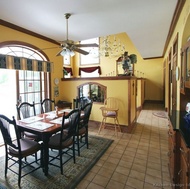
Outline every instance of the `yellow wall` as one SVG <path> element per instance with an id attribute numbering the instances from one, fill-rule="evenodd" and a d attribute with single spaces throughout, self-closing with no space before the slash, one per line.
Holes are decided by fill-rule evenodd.
<path id="1" fill-rule="evenodd" d="M 15 30 L 0 25 L 0 44 L 1 42 L 12 41 L 18 41 L 27 43 L 32 45 L 40 49 L 43 49 L 51 47 L 59 47 L 56 45 L 51 43 L 40 39 Z M 57 78 L 62 78 L 63 74 L 62 70 L 63 60 L 61 56 L 57 57 L 55 56 L 57 53 L 59 49 L 60 48 L 55 48 L 48 50 L 44 50 L 45 53 L 48 57 L 50 61 L 54 63 L 54 70 L 51 75 L 51 86 L 55 86 L 54 83 L 54 78 L 59 77 Z M 53 99 L 54 97 L 53 89 L 51 95 Z M 55 98 L 56 102 L 58 99 L 56 96 Z"/>
<path id="2" fill-rule="evenodd" d="M 137 54 L 137 64 L 135 64 L 135 75 L 138 77 L 144 77 L 148 79 L 145 85 L 146 92 L 145 93 L 145 99 L 150 100 L 163 100 L 162 90 L 163 84 L 162 77 L 162 67 L 163 59 L 154 59 L 144 60 L 132 42 L 129 38 L 126 33 L 119 33 L 116 37 L 120 39 L 125 46 L 127 51 L 131 54 Z M 55 47 L 56 45 L 41 39 L 37 38 L 9 28 L 5 27 L 1 25 L 0 28 L 0 42 L 11 41 L 20 41 L 28 43 L 33 45 L 40 49 L 43 49 L 51 47 Z M 51 81 L 52 90 L 51 95 L 54 99 L 53 87 L 54 89 L 54 78 L 59 78 L 60 80 L 63 76 L 62 68 L 63 60 L 61 56 L 57 57 L 55 56 L 60 48 L 56 48 L 54 49 L 44 50 L 44 53 L 48 56 L 50 61 L 54 63 L 54 70 L 52 74 Z M 102 71 L 102 76 L 111 75 L 116 74 L 116 61 L 118 57 L 107 58 L 105 57 L 100 57 L 100 64 Z M 76 54 L 76 58 L 72 60 L 74 70 L 74 77 L 78 77 L 78 72 L 79 62 Z M 64 96 L 65 91 L 60 90 L 60 96 L 55 98 L 56 102 Z M 59 88 L 62 89 L 62 82 L 59 83 Z"/>
<path id="3" fill-rule="evenodd" d="M 112 80 L 110 83 L 110 80 L 97 80 L 99 79 L 91 81 L 91 82 L 95 82 L 105 86 L 107 87 L 107 96 L 110 96 L 118 98 L 120 100 L 119 109 L 119 118 L 120 124 L 124 125 L 128 125 L 128 102 L 129 104 L 128 95 L 128 80 Z M 88 80 L 75 80 L 71 81 L 63 81 L 60 88 L 61 93 L 60 98 L 63 99 L 73 102 L 73 99 L 77 97 L 78 95 L 77 90 L 77 86 L 89 82 Z M 94 103 L 90 119 L 93 120 L 97 121 L 101 121 L 102 118 L 100 108 L 102 105 L 103 104 Z"/>
<path id="4" fill-rule="evenodd" d="M 110 36 L 110 41 L 114 41 L 114 37 L 115 35 L 117 39 L 120 39 L 122 44 L 124 44 L 129 54 L 136 54 L 137 56 L 137 62 L 134 66 L 134 72 L 135 76 L 139 77 L 143 77 L 147 79 L 146 81 L 147 81 L 145 85 L 145 100 L 153 100 L 162 101 L 164 97 L 163 96 L 163 58 L 148 59 L 144 60 L 126 33 L 121 33 L 119 34 Z M 100 56 L 100 64 L 102 72 L 102 76 L 111 76 L 116 75 L 116 61 L 119 57 L 120 56 L 112 57 L 106 57 Z M 73 61 L 74 71 L 74 77 L 78 77 L 78 68 L 80 67 L 79 58 L 77 55 Z M 102 40 L 100 37 L 100 45 Z"/>

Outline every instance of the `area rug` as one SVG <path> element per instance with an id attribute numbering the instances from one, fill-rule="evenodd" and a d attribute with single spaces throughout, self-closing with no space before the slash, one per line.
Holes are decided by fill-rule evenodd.
<path id="1" fill-rule="evenodd" d="M 64 175 L 61 175 L 59 168 L 49 165 L 49 172 L 48 176 L 44 176 L 42 169 L 40 169 L 26 176 L 21 179 L 21 188 L 26 189 L 24 188 L 43 189 L 74 189 L 78 185 L 81 180 L 89 171 L 106 151 L 113 141 L 114 140 L 106 139 L 101 137 L 93 136 L 89 136 L 89 149 L 87 149 L 85 145 L 81 150 L 81 156 L 78 155 L 76 151 L 76 163 L 74 164 L 72 159 L 65 164 L 63 166 Z M 4 157 L 0 157 L 0 173 L 1 171 L 0 178 L 0 189 L 13 189 L 19 188 L 17 184 L 18 182 L 18 176 L 10 171 L 8 171 L 6 180 L 4 174 Z M 50 151 L 50 153 L 57 153 L 57 151 Z"/>
<path id="2" fill-rule="evenodd" d="M 152 115 L 162 118 L 166 118 L 167 120 L 168 117 L 166 112 L 164 111 L 157 111 L 152 113 L 154 114 Z"/>

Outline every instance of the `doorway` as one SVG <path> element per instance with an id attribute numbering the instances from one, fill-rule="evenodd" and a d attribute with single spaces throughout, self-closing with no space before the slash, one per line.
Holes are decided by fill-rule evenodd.
<path id="1" fill-rule="evenodd" d="M 2 114 L 6 116 L 11 119 L 12 119 L 13 115 L 14 116 L 16 120 L 16 115 L 17 117 L 16 108 L 16 74 L 15 70 L 5 69 L 0 69 L 0 114 Z M 0 136 L 0 146 L 3 142 L 3 139 L 1 133 Z"/>

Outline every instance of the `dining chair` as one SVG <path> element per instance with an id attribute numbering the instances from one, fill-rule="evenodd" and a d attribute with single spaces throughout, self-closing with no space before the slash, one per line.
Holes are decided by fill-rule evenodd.
<path id="1" fill-rule="evenodd" d="M 78 127 L 80 116 L 80 111 L 79 109 L 75 109 L 68 113 L 64 112 L 63 115 L 62 122 L 61 131 L 50 137 L 49 143 L 48 145 L 49 149 L 53 149 L 53 151 L 49 156 L 50 157 L 49 164 L 60 168 L 61 172 L 62 175 L 63 173 L 63 165 L 71 159 L 73 158 L 74 164 L 75 162 L 75 142 L 76 128 Z M 58 165 L 55 163 L 52 162 L 56 159 L 60 160 L 60 164 Z M 67 156 L 67 160 L 65 156 L 65 159 L 63 162 L 63 155 Z M 55 150 L 59 150 L 57 154 Z M 50 155 L 52 154 L 53 152 L 53 155 Z"/>
<path id="2" fill-rule="evenodd" d="M 80 150 L 85 144 L 88 150 L 89 143 L 88 142 L 88 125 L 91 112 L 92 108 L 93 102 L 89 102 L 91 103 L 87 103 L 85 106 L 81 108 L 81 115 L 79 124 L 77 128 L 76 135 L 76 141 L 78 154 L 80 157 Z M 84 137 L 84 141 L 82 140 Z"/>
<path id="3" fill-rule="evenodd" d="M 32 104 L 27 102 L 22 102 L 21 104 L 17 105 L 16 106 L 18 117 L 19 120 L 27 118 L 34 116 L 36 116 L 36 113 L 34 101 Z M 40 140 L 38 135 L 28 132 L 24 132 L 24 137 L 27 137 L 29 139 L 36 140 L 36 141 Z"/>
<path id="4" fill-rule="evenodd" d="M 55 100 L 52 100 L 48 98 L 44 99 L 42 102 L 42 100 L 40 101 L 41 105 L 41 113 L 44 113 L 49 112 L 54 110 L 55 106 Z"/>
<path id="5" fill-rule="evenodd" d="M 30 161 L 24 162 L 21 160 L 38 152 L 39 151 L 41 151 L 41 155 L 43 155 L 41 146 L 38 142 L 24 138 L 21 138 L 15 119 L 11 120 L 5 116 L 4 115 L 0 115 L 0 129 L 4 140 L 5 150 L 5 178 L 7 175 L 7 171 L 9 170 L 18 175 L 18 185 L 20 188 L 21 178 L 40 168 L 42 163 L 42 159 L 40 155 L 40 157 L 37 161 L 40 161 L 40 163 L 36 163 L 36 160 L 34 161 L 32 157 L 31 157 Z M 30 169 L 25 169 L 25 170 L 22 174 L 22 169 L 26 167 L 30 167 Z M 14 166 L 14 165 L 18 163 L 18 166 Z M 13 131 L 15 132 L 9 132 L 11 131 L 9 130 Z M 19 169 L 18 170 L 18 171 L 15 170 Z M 16 139 L 15 137 L 16 134 Z"/>
<path id="6" fill-rule="evenodd" d="M 116 136 L 118 136 L 118 131 L 121 132 L 121 129 L 119 124 L 118 115 L 119 108 L 118 99 L 113 97 L 109 97 L 104 100 L 104 106 L 100 108 L 102 113 L 102 121 L 99 128 L 98 133 L 99 135 L 101 131 L 101 130 L 105 128 L 107 126 L 112 126 L 113 128 L 113 124 L 109 124 L 107 123 L 106 125 L 107 118 L 110 118 L 114 120 L 114 127 Z"/>

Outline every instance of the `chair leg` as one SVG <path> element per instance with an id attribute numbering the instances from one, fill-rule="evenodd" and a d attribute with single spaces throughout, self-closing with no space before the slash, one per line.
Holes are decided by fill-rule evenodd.
<path id="1" fill-rule="evenodd" d="M 62 150 L 59 150 L 60 163 L 61 174 L 63 175 L 63 171 L 62 158 Z"/>
<path id="2" fill-rule="evenodd" d="M 41 148 L 40 157 L 41 157 L 40 160 L 41 167 L 44 169 L 44 153 L 43 148 Z"/>
<path id="3" fill-rule="evenodd" d="M 114 122 L 115 132 L 116 136 L 118 137 L 117 127 L 116 118 L 114 118 Z"/>
<path id="4" fill-rule="evenodd" d="M 75 143 L 73 141 L 73 148 L 72 146 L 73 150 L 73 158 L 74 164 L 76 162 L 75 153 Z"/>
<path id="5" fill-rule="evenodd" d="M 35 160 L 37 164 L 37 151 L 35 154 Z"/>
<path id="6" fill-rule="evenodd" d="M 88 139 L 88 130 L 87 133 L 85 135 L 85 141 L 87 146 L 87 150 L 89 148 Z"/>
<path id="7" fill-rule="evenodd" d="M 23 159 L 19 158 L 19 168 L 18 181 L 18 185 L 20 188 L 21 176 L 21 172 L 22 164 L 22 160 Z"/>
<path id="8" fill-rule="evenodd" d="M 80 156 L 80 142 L 79 135 L 77 135 L 77 144 L 78 156 Z"/>
<path id="9" fill-rule="evenodd" d="M 7 172 L 8 164 L 8 154 L 6 152 L 5 163 L 5 178 L 7 176 Z"/>
<path id="10" fill-rule="evenodd" d="M 118 127 L 120 133 L 121 132 L 121 128 L 117 117 L 116 118 L 117 123 Z"/>
<path id="11" fill-rule="evenodd" d="M 103 118 L 98 131 L 98 134 L 100 134 L 100 133 L 103 127 L 104 129 L 105 126 L 106 118 Z"/>

